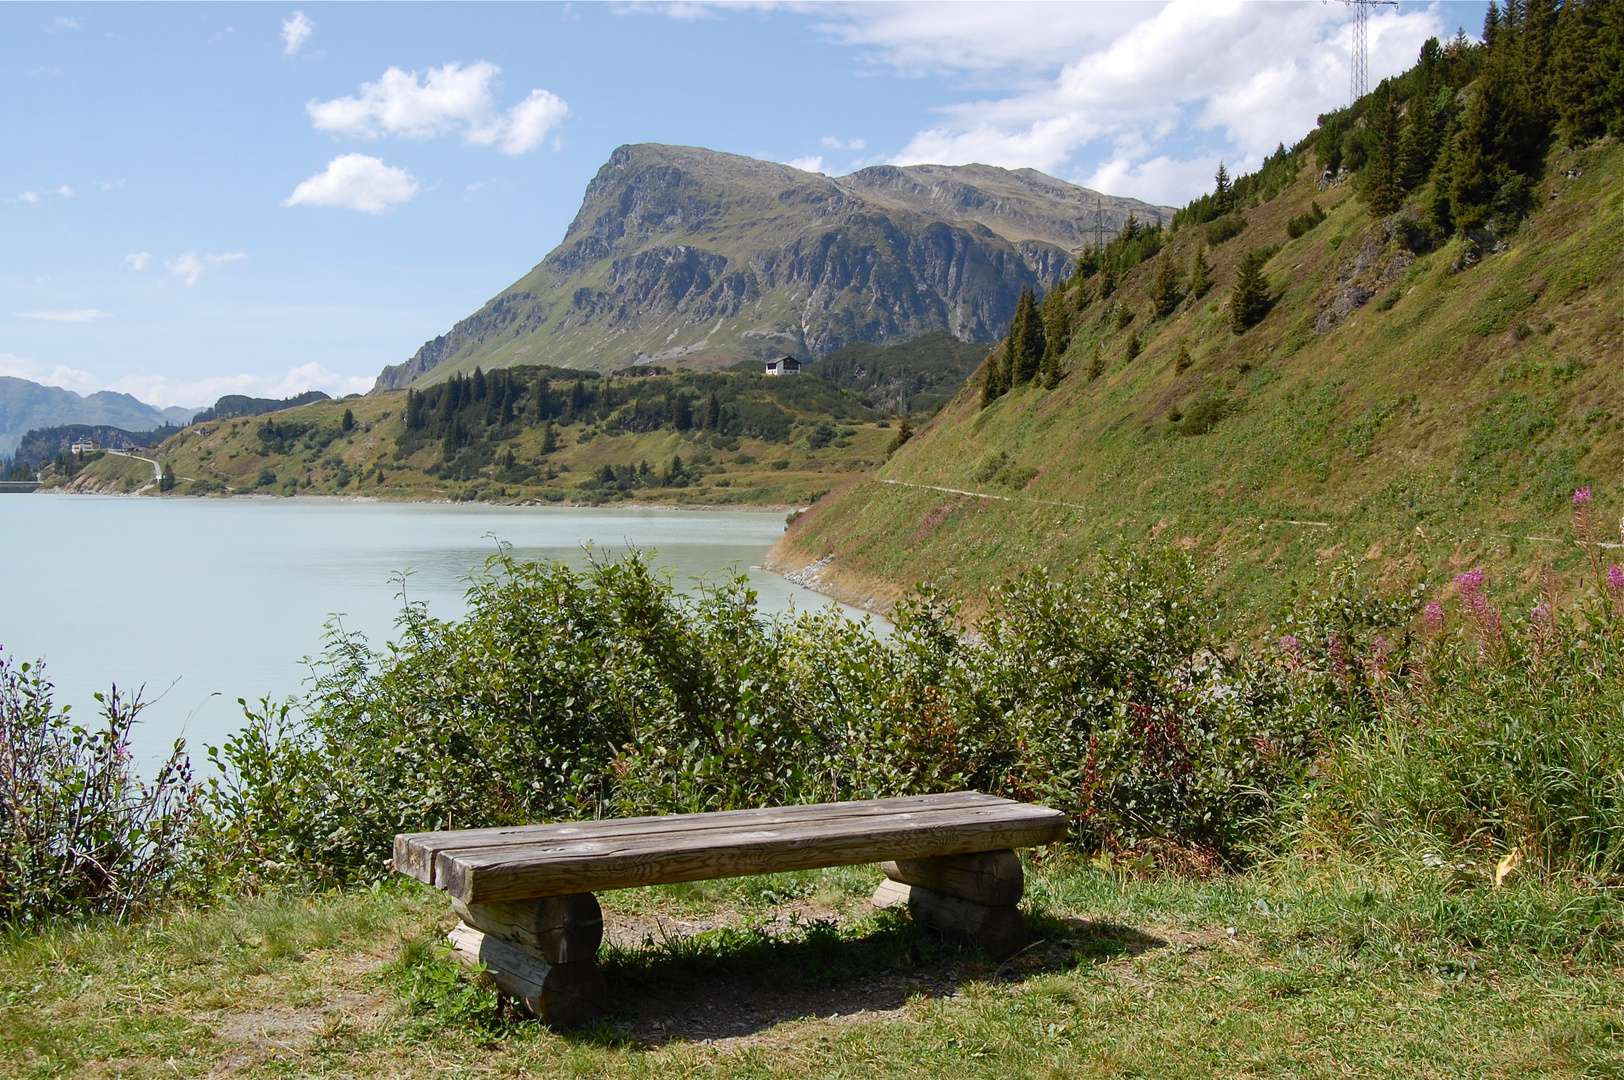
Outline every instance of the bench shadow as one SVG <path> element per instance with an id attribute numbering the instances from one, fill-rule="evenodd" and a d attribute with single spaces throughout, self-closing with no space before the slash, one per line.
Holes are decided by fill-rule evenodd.
<path id="1" fill-rule="evenodd" d="M 632 948 L 606 946 L 599 960 L 610 989 L 610 1010 L 604 1022 L 566 1035 L 573 1040 L 608 1046 L 657 1046 L 676 1041 L 701 1042 L 748 1037 L 790 1020 L 862 1020 L 903 1008 L 912 998 L 953 996 L 962 984 L 977 981 L 1013 983 L 1165 947 L 1169 942 L 1120 923 L 1028 915 L 1031 943 L 1021 953 L 999 964 L 988 959 L 973 945 L 926 930 L 901 913 L 883 912 L 865 934 L 850 937 L 831 922 L 808 922 L 787 935 L 732 928 L 645 942 Z"/>

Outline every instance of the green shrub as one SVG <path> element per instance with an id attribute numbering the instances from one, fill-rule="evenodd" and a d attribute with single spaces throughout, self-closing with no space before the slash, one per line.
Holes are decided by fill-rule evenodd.
<path id="1" fill-rule="evenodd" d="M 1237 684 L 1214 648 L 1202 577 L 1185 555 L 1117 553 L 1098 573 L 1059 580 L 1029 572 L 999 589 L 969 637 L 960 637 L 955 607 L 923 591 L 898 606 L 889 640 L 832 609 L 768 623 L 757 615 L 752 592 L 737 578 L 685 597 L 635 555 L 579 573 L 560 563 L 522 563 L 503 553 L 468 593 L 468 616 L 442 623 L 409 605 L 402 614 L 400 641 L 382 656 L 353 635 L 334 633 L 313 692 L 299 711 L 261 706 L 215 756 L 225 773 L 211 791 L 217 849 L 238 876 L 337 881 L 381 875 L 395 832 L 627 814 L 706 810 L 974 788 L 1048 802 L 1071 813 L 1084 843 L 1120 847 L 1151 837 L 1238 851 L 1259 797 L 1290 770 L 1255 753 L 1277 709 Z"/>
<path id="2" fill-rule="evenodd" d="M 1247 227 L 1247 220 L 1242 214 L 1232 213 L 1219 218 L 1207 225 L 1205 229 L 1205 235 L 1208 246 L 1215 247 L 1239 235 Z"/>
<path id="3" fill-rule="evenodd" d="M 1312 202 L 1309 210 L 1303 214 L 1292 217 L 1288 222 L 1287 227 L 1288 236 L 1292 239 L 1297 239 L 1306 234 L 1324 221 L 1327 215 L 1316 202 Z"/>

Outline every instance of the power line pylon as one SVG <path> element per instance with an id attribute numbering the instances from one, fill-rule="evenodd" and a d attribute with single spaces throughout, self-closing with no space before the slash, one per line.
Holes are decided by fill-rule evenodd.
<path id="1" fill-rule="evenodd" d="M 1380 5 L 1397 6 L 1397 0 L 1343 0 L 1353 10 L 1352 59 L 1350 74 L 1350 105 L 1368 92 L 1368 16 L 1370 7 Z"/>

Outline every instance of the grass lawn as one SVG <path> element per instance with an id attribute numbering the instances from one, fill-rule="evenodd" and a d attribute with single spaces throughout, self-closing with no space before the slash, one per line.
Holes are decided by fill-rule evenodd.
<path id="1" fill-rule="evenodd" d="M 319 897 L 270 896 L 211 910 L 174 912 L 121 927 L 62 927 L 0 943 L 0 1074 L 23 1076 L 425 1077 L 430 1076 L 843 1077 L 1296 1076 L 1445 1077 L 1624 1075 L 1624 913 L 1616 898 L 1520 881 L 1492 890 L 1483 872 L 1443 868 L 1400 878 L 1298 866 L 1200 881 L 1161 876 L 1130 877 L 1061 857 L 1029 870 L 1026 909 L 1038 943 L 1001 967 L 865 902 L 879 875 L 871 866 L 604 894 L 608 939 L 601 956 L 614 996 L 606 1024 L 564 1036 L 516 1018 L 435 946 L 452 919 L 443 895 L 406 883 Z"/>

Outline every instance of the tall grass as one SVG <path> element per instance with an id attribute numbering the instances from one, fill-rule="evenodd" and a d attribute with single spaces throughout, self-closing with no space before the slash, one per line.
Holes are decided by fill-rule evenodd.
<path id="1" fill-rule="evenodd" d="M 127 738 L 144 704 L 113 691 L 97 698 L 102 707 L 102 726 L 89 729 L 72 723 L 68 709 L 55 707 L 44 668 L 0 655 L 0 923 L 27 925 L 55 915 L 103 914 L 119 917 L 162 896 L 185 876 L 194 853 L 193 831 L 203 808 L 182 743 L 178 743 L 152 783 L 142 782 L 134 775 Z"/>

